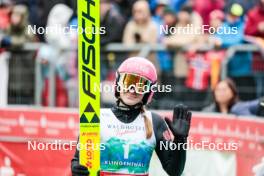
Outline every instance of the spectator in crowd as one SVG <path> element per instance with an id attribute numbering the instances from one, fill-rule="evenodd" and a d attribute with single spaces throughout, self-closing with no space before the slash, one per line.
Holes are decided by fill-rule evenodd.
<path id="1" fill-rule="evenodd" d="M 215 37 L 216 37 L 215 45 L 218 46 L 222 46 L 220 47 L 226 48 L 237 44 L 241 44 L 243 42 L 244 32 L 244 23 L 242 18 L 241 17 L 242 13 L 243 15 L 243 9 L 241 5 L 237 4 L 233 4 L 230 8 L 228 14 L 226 14 L 225 20 L 223 24 L 220 27 L 224 29 L 220 32 L 222 33 L 216 33 Z M 237 30 L 232 32 L 230 31 L 231 29 L 235 30 Z"/>
<path id="2" fill-rule="evenodd" d="M 160 28 L 159 37 L 159 42 L 163 42 L 163 40 L 167 40 L 164 38 L 166 38 L 172 35 L 172 34 L 170 29 L 176 26 L 176 16 L 175 12 L 171 9 L 170 8 L 166 8 L 163 13 L 161 17 L 162 17 L 161 22 L 163 23 L 158 26 L 159 30 Z M 170 51 L 161 51 L 157 53 L 157 57 L 158 59 L 161 72 L 161 80 L 163 84 L 167 84 L 166 81 L 171 74 L 173 63 L 172 64 L 173 59 L 173 55 L 174 53 Z M 168 28 L 168 32 L 165 32 L 167 31 L 160 29 L 162 28 Z"/>
<path id="3" fill-rule="evenodd" d="M 220 10 L 215 10 L 211 12 L 209 16 L 209 23 L 210 27 L 212 27 L 216 29 L 220 27 L 220 25 L 221 27 L 224 20 L 225 16 L 224 12 Z"/>
<path id="4" fill-rule="evenodd" d="M 0 68 L 1 72 L 0 77 L 1 82 L 0 91 L 0 107 L 5 106 L 7 105 L 8 99 L 8 65 L 9 53 L 5 51 L 5 49 L 0 45 Z M 2 39 L 4 36 L 4 30 L 6 30 L 10 24 L 10 15 L 9 15 L 11 11 L 11 1 L 7 0 L 3 1 L 0 1 L 0 41 L 2 41 Z"/>
<path id="5" fill-rule="evenodd" d="M 134 3 L 132 12 L 133 16 L 132 18 L 127 24 L 124 31 L 123 39 L 123 43 L 128 45 L 132 45 L 138 43 L 142 43 L 153 44 L 157 43 L 158 39 L 158 31 L 157 26 L 151 17 L 149 5 L 147 1 L 143 0 L 140 0 Z M 152 63 L 157 67 L 155 68 L 159 68 L 157 63 L 155 54 L 151 53 L 148 57 Z M 132 53 L 132 55 L 136 55 L 139 53 Z M 159 69 L 158 72 L 159 74 Z"/>
<path id="6" fill-rule="evenodd" d="M 209 25 L 210 16 L 208 14 L 215 10 L 222 10 L 224 6 L 224 0 L 202 0 L 204 1 L 198 0 L 190 0 L 193 6 L 195 11 L 199 13 L 203 20 L 203 24 L 205 25 Z"/>
<path id="7" fill-rule="evenodd" d="M 232 108 L 231 111 L 231 113 L 237 115 L 242 116 L 240 115 L 247 116 L 257 116 L 264 117 L 264 97 L 262 97 L 262 98 L 249 101 L 241 102 L 236 103 Z"/>
<path id="8" fill-rule="evenodd" d="M 258 45 L 262 52 L 260 53 L 258 52 L 253 54 L 253 61 L 252 68 L 254 72 L 256 80 L 257 90 L 257 97 L 259 97 L 264 96 L 264 87 L 263 89 L 264 81 L 264 57 L 263 53 L 264 49 L 264 0 L 259 0 L 259 2 L 253 9 L 248 12 L 247 17 L 245 28 L 245 35 L 251 36 L 250 37 L 250 41 L 254 44 Z"/>
<path id="9" fill-rule="evenodd" d="M 16 5 L 12 7 L 10 15 L 10 24 L 4 32 L 4 34 L 0 42 L 2 47 L 12 49 L 11 58 L 9 61 L 9 71 L 8 69 L 9 75 L 9 103 L 21 104 L 29 104 L 33 103 L 34 89 L 34 69 L 33 54 L 28 52 L 22 52 L 21 49 L 24 43 L 31 42 L 35 41 L 35 38 L 33 34 L 28 33 L 27 29 L 28 25 L 28 10 L 26 6 L 22 5 Z"/>
<path id="10" fill-rule="evenodd" d="M 22 5 L 15 5 L 12 9 L 10 19 L 10 24 L 8 28 L 4 31 L 4 36 L 2 37 L 1 44 L 2 47 L 10 47 L 14 49 L 17 48 L 22 47 L 25 42 L 29 42 L 34 40 L 34 36 L 28 32 L 28 10 L 26 6 Z"/>
<path id="11" fill-rule="evenodd" d="M 214 28 L 215 31 L 223 26 L 223 23 L 225 19 L 225 13 L 221 10 L 213 10 L 209 15 L 209 26 L 210 28 Z M 215 37 L 217 36 L 212 34 L 214 33 L 205 33 L 204 42 L 204 43 L 210 45 L 213 49 L 216 46 L 220 45 L 219 43 L 219 39 Z"/>
<path id="12" fill-rule="evenodd" d="M 176 53 L 172 50 L 166 50 L 164 51 L 158 51 L 157 54 L 157 58 L 159 66 L 160 72 L 160 84 L 165 85 L 174 85 L 175 83 L 173 72 L 173 61 L 174 53 Z M 158 43 L 162 43 L 164 39 L 172 35 L 174 35 L 170 32 L 171 30 L 170 29 L 175 27 L 176 23 L 176 14 L 174 10 L 167 6 L 164 10 L 162 16 L 161 14 L 162 19 L 160 20 L 161 24 L 157 23 L 159 30 L 159 34 Z M 154 107 L 157 106 L 157 108 L 164 108 L 162 109 L 170 108 L 175 103 L 174 98 L 172 98 L 175 92 L 171 91 L 172 92 L 157 92 L 155 95 L 155 99 L 162 99 L 162 103 L 154 101 L 152 104 Z M 166 28 L 168 29 L 166 32 Z M 161 29 L 164 28 L 165 30 Z"/>
<path id="13" fill-rule="evenodd" d="M 45 82 L 43 92 L 43 105 L 48 105 L 49 93 L 48 94 L 49 82 L 49 71 L 52 66 L 55 66 L 56 88 L 56 106 L 66 107 L 70 104 L 75 104 L 70 101 L 77 101 L 75 100 L 69 100 L 68 93 L 69 95 L 69 89 L 67 89 L 68 81 L 70 81 L 70 77 L 71 73 L 70 69 L 75 67 L 70 67 L 72 63 L 77 63 L 71 60 L 74 59 L 76 62 L 77 58 L 76 52 L 74 55 L 75 50 L 71 51 L 71 49 L 77 49 L 77 32 L 71 31 L 65 32 L 64 28 L 68 26 L 72 18 L 73 10 L 69 7 L 64 4 L 57 4 L 52 8 L 48 17 L 47 29 L 56 29 L 55 32 L 47 30 L 46 33 L 46 40 L 48 44 L 42 47 L 39 52 L 37 58 L 41 60 L 43 73 L 43 77 Z"/>
<path id="14" fill-rule="evenodd" d="M 10 22 L 9 14 L 11 11 L 11 6 L 12 4 L 10 0 L 6 0 L 4 1 L 0 1 L 0 34 L 1 36 L 1 31 L 6 29 L 9 26 Z"/>
<path id="15" fill-rule="evenodd" d="M 189 61 L 187 53 L 191 52 L 196 54 L 197 49 L 199 45 L 201 45 L 202 40 L 203 36 L 202 32 L 195 30 L 197 29 L 201 29 L 202 25 L 202 20 L 199 14 L 195 12 L 190 4 L 188 4 L 183 6 L 176 16 L 176 24 L 168 31 L 172 34 L 166 34 L 162 42 L 165 46 L 175 52 L 172 58 L 173 67 L 172 70 L 173 78 L 170 84 L 173 85 L 173 90 L 182 90 L 182 93 L 178 94 L 173 91 L 173 94 L 169 97 L 173 97 L 174 101 L 179 100 L 185 101 L 187 96 L 197 100 L 198 96 L 195 96 L 195 90 L 187 89 L 185 83 L 190 69 L 189 65 Z M 199 97 L 204 97 L 203 95 Z M 194 106 L 189 104 L 189 106 Z"/>
<path id="16" fill-rule="evenodd" d="M 171 4 L 170 5 L 177 14 L 183 6 L 189 1 L 187 0 L 171 0 Z"/>
<path id="17" fill-rule="evenodd" d="M 230 79 L 228 77 L 227 79 L 220 81 L 216 86 L 213 92 L 213 96 L 214 102 L 210 105 L 204 108 L 203 111 L 206 112 L 216 112 L 223 113 L 225 114 L 230 113 L 231 109 L 233 106 L 238 100 L 238 95 L 235 83 Z"/>
<path id="18" fill-rule="evenodd" d="M 259 0 L 225 0 L 225 4 L 224 8 L 225 12 L 228 12 L 230 7 L 231 7 L 232 4 L 236 3 L 241 5 L 242 6 L 244 10 L 243 15 L 245 14 L 256 5 Z"/>
<path id="19" fill-rule="evenodd" d="M 208 48 L 209 50 L 204 53 L 204 57 L 207 62 L 208 62 L 209 66 L 207 71 L 208 75 L 208 86 L 209 84 L 209 79 L 210 81 L 211 89 L 214 89 L 216 85 L 219 81 L 220 79 L 221 69 L 222 63 L 225 58 L 225 51 L 224 49 L 220 50 L 214 50 L 214 45 L 215 39 L 211 32 L 206 32 L 208 33 L 204 33 L 204 47 Z M 222 26 L 225 16 L 225 15 L 223 11 L 218 9 L 213 11 L 209 14 L 210 21 L 209 19 L 209 24 L 208 28 L 204 28 L 212 31 L 216 31 Z M 200 77 L 199 74 L 201 73 L 198 73 L 198 78 Z"/>
<path id="20" fill-rule="evenodd" d="M 244 39 L 244 26 L 245 28 L 244 22 L 242 17 L 241 17 L 243 13 L 243 9 L 241 5 L 237 4 L 232 4 L 229 9 L 228 14 L 226 14 L 226 18 L 224 22 L 221 27 L 221 31 L 218 33 L 214 34 L 215 39 L 214 43 L 216 47 L 220 47 L 223 49 L 227 49 L 233 46 L 238 45 L 243 43 Z M 241 88 L 248 85 L 249 84 L 253 84 L 254 86 L 254 81 L 251 75 L 251 70 L 252 72 L 251 66 L 252 56 L 250 52 L 236 52 L 230 59 L 227 66 L 228 76 L 232 78 L 235 82 L 239 89 L 239 94 L 242 92 L 240 88 Z M 256 97 L 248 97 L 252 95 L 250 95 L 245 93 L 241 94 L 240 94 L 240 98 L 245 100 L 248 99 L 252 99 Z"/>
<path id="21" fill-rule="evenodd" d="M 172 35 L 168 35 L 163 39 L 163 43 L 169 48 L 183 48 L 188 46 L 189 49 L 191 49 L 190 47 L 194 46 L 194 45 L 199 43 L 202 36 L 193 32 L 189 32 L 183 31 L 184 28 L 187 29 L 193 28 L 194 29 L 202 26 L 202 20 L 200 16 L 194 11 L 193 10 L 191 6 L 187 5 L 182 8 L 179 12 L 177 16 L 177 21 L 175 26 L 174 27 L 173 33 Z M 178 78 L 185 78 L 187 74 L 188 68 L 187 60 L 186 59 L 185 54 L 182 52 L 177 52 L 174 57 L 174 75 Z"/>
<path id="22" fill-rule="evenodd" d="M 100 13 L 101 27 L 104 27 L 106 33 L 102 35 L 100 39 L 101 45 L 103 45 L 107 44 L 111 42 L 121 42 L 122 38 L 122 35 L 125 23 L 125 20 L 118 10 L 111 2 L 111 0 L 101 0 L 100 3 Z"/>
<path id="23" fill-rule="evenodd" d="M 176 13 L 180 12 L 179 11 L 186 2 L 188 2 L 188 0 L 165 0 L 168 2 L 168 6 Z M 149 4 L 150 4 L 151 11 L 155 11 L 155 10 L 160 3 L 160 0 L 149 0 Z"/>
<path id="24" fill-rule="evenodd" d="M 68 95 L 69 104 L 67 105 L 70 107 L 78 107 L 79 103 L 78 92 L 78 55 L 77 51 L 78 45 L 78 31 L 77 33 L 78 21 L 77 17 L 73 12 L 73 15 L 70 20 L 69 22 L 69 26 L 72 26 L 74 30 L 70 33 L 70 35 L 69 39 L 71 44 L 70 48 L 72 49 L 74 49 L 69 52 L 69 60 L 66 65 L 67 72 L 68 78 L 66 82 L 66 84 Z"/>
<path id="25" fill-rule="evenodd" d="M 215 29 L 216 30 L 222 27 L 223 25 L 224 20 L 225 22 L 225 13 L 223 11 L 219 10 L 216 10 L 212 11 L 209 15 L 209 26 Z M 213 46 L 213 48 L 220 45 L 220 41 L 218 40 L 221 40 L 215 37 L 217 36 L 213 34 L 215 33 L 205 33 L 205 41 L 204 41 L 205 43 Z"/>
<path id="26" fill-rule="evenodd" d="M 254 36 L 256 37 L 260 37 L 264 39 L 264 0 L 259 0 L 259 4 L 256 5 L 253 9 L 248 12 L 247 17 L 245 28 L 245 34 L 248 35 Z"/>
<path id="27" fill-rule="evenodd" d="M 209 17 L 209 25 L 205 26 L 204 27 L 204 37 L 202 39 L 201 43 L 207 45 L 213 49 L 216 44 L 218 40 L 216 39 L 215 35 L 211 35 L 214 33 L 210 31 L 209 30 L 210 28 L 214 28 L 215 32 L 219 27 L 223 26 L 223 23 L 225 19 L 225 13 L 221 10 L 218 9 L 211 11 L 208 17 Z M 207 31 L 208 30 L 208 33 Z"/>
<path id="28" fill-rule="evenodd" d="M 148 2 L 143 0 L 139 0 L 134 4 L 133 9 L 133 17 L 126 25 L 123 37 L 123 41 L 125 44 L 144 43 L 152 43 L 152 44 L 157 42 L 158 31 L 156 26 L 154 22 L 151 18 L 151 16 Z M 147 34 L 152 34 L 150 35 L 145 35 Z"/>
<path id="29" fill-rule="evenodd" d="M 118 8 L 119 8 L 120 12 L 127 22 L 131 17 L 132 15 L 132 8 L 134 4 L 137 0 L 113 0 L 111 1 L 116 3 Z"/>
<path id="30" fill-rule="evenodd" d="M 76 16 L 77 10 L 77 1 L 75 0 L 54 0 L 50 1 L 40 0 L 10 0 L 12 1 L 16 4 L 22 4 L 27 6 L 29 10 L 29 20 L 30 24 L 35 25 L 37 26 L 35 27 L 46 27 L 49 13 L 50 13 L 50 10 L 57 4 L 64 4 L 72 8 Z M 45 35 L 43 34 L 38 34 L 38 39 L 43 42 L 45 42 Z"/>
<path id="31" fill-rule="evenodd" d="M 77 15 L 77 7 L 78 1 L 74 0 L 64 0 L 64 2 L 62 2 L 73 10 L 73 13 L 76 17 Z"/>
<path id="32" fill-rule="evenodd" d="M 153 14 L 153 19 L 158 26 L 158 29 L 163 23 L 163 18 L 164 12 L 166 9 L 167 7 L 168 9 L 169 1 L 170 0 L 160 0 L 157 2 L 157 6 L 155 7 L 154 16 Z"/>
<path id="33" fill-rule="evenodd" d="M 42 27 L 43 21 L 43 19 L 41 19 L 42 12 L 44 7 L 38 5 L 40 4 L 42 0 L 11 0 L 16 4 L 20 4 L 24 5 L 28 7 L 29 15 L 29 21 L 30 25 L 35 25 L 37 27 Z M 42 38 L 43 35 L 39 34 L 37 34 L 38 40 L 39 38 L 42 42 L 43 41 Z"/>
<path id="34" fill-rule="evenodd" d="M 100 40 L 101 46 L 104 46 L 112 42 L 121 42 L 122 40 L 122 36 L 125 24 L 125 20 L 124 18 L 118 9 L 116 4 L 114 4 L 112 0 L 101 0 L 100 3 L 100 13 L 101 27 L 104 28 L 105 33 L 100 35 Z M 101 80 L 104 80 L 108 78 L 111 72 L 111 62 L 108 56 L 108 53 L 101 53 Z"/>
<path id="35" fill-rule="evenodd" d="M 220 113 L 229 114 L 228 113 L 241 116 L 241 115 L 246 116 L 244 115 L 251 116 L 259 116 L 264 117 L 264 98 L 257 99 L 249 101 L 239 101 L 239 98 L 235 83 L 229 78 L 226 78 L 218 83 L 215 88 L 213 92 L 213 95 L 214 103 L 208 106 L 203 109 L 204 112 L 216 112 Z"/>
<path id="36" fill-rule="evenodd" d="M 173 35 L 172 31 L 174 31 L 169 29 L 176 28 L 175 27 L 177 23 L 177 18 L 176 14 L 171 8 L 167 7 L 164 11 L 162 17 L 162 26 L 159 26 L 159 30 L 161 27 L 166 29 L 167 27 L 168 29 L 169 30 L 162 30 L 160 33 L 167 37 L 168 37 Z"/>

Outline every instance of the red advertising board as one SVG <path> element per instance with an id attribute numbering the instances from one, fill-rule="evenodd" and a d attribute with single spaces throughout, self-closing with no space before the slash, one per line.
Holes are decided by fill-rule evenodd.
<path id="1" fill-rule="evenodd" d="M 70 175 L 70 162 L 76 147 L 70 148 L 69 143 L 76 141 L 78 134 L 79 119 L 77 110 L 61 109 L 43 109 L 21 108 L 6 108 L 0 110 L 0 176 L 2 171 L 13 172 L 17 175 L 24 176 L 39 175 L 37 176 L 56 175 Z M 193 113 L 193 117 L 189 140 L 194 144 L 208 141 L 215 144 L 222 143 L 236 143 L 238 147 L 234 152 L 236 153 L 237 167 L 237 176 L 246 176 L 253 175 L 252 171 L 252 167 L 261 161 L 261 159 L 264 155 L 264 120 L 259 118 L 249 117 L 240 117 L 224 115 L 211 114 Z M 171 117 L 171 113 L 163 111 L 157 111 L 163 116 Z M 44 145 L 52 142 L 57 145 Z M 33 150 L 34 146 L 38 146 L 38 150 Z"/>

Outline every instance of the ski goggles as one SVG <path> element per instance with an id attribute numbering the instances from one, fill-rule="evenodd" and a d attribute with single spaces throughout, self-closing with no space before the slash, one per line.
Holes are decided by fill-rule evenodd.
<path id="1" fill-rule="evenodd" d="M 127 92 L 133 90 L 138 94 L 143 94 L 148 93 L 150 92 L 153 85 L 153 83 L 148 79 L 144 77 L 134 74 L 125 73 L 121 73 L 120 76 L 118 83 L 119 88 L 122 89 L 119 91 L 123 91 Z"/>

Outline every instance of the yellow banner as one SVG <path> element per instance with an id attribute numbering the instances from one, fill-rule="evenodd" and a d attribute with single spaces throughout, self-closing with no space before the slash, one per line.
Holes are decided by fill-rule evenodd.
<path id="1" fill-rule="evenodd" d="M 100 1 L 90 0 L 78 0 L 78 59 L 79 81 L 79 96 L 80 134 L 79 144 L 80 150 L 80 164 L 86 166 L 89 170 L 91 176 L 97 176 L 97 174 L 100 169 L 100 90 L 95 89 L 100 87 L 100 40 L 99 33 L 96 33 L 100 26 L 100 15 L 99 11 Z"/>

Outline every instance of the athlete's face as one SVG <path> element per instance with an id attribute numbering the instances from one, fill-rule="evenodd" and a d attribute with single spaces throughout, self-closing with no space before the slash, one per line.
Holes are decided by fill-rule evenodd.
<path id="1" fill-rule="evenodd" d="M 141 102 L 143 98 L 144 95 L 142 94 L 137 94 L 134 90 L 130 89 L 129 91 L 121 91 L 120 93 L 120 97 L 123 101 L 126 104 L 132 106 L 136 104 Z"/>

